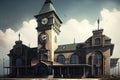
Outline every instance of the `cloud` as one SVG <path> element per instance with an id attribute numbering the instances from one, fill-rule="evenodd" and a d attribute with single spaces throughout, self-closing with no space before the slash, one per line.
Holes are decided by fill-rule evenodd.
<path id="1" fill-rule="evenodd" d="M 30 20 L 29 22 L 25 21 L 23 22 L 23 26 L 18 32 L 22 33 L 21 34 L 21 39 L 23 40 L 24 44 L 29 45 L 29 43 L 31 47 L 36 47 L 37 45 L 37 33 L 36 26 L 37 28 L 37 23 L 35 19 Z"/>
<path id="2" fill-rule="evenodd" d="M 29 46 L 29 43 L 31 47 L 36 47 L 37 45 L 37 32 L 35 28 L 37 27 L 37 24 L 35 19 L 31 19 L 30 21 L 24 21 L 22 27 L 17 31 L 15 31 L 10 28 L 6 29 L 6 30 L 4 33 L 1 29 L 0 32 L 0 56 L 1 58 L 6 57 L 8 58 L 7 55 L 8 54 L 10 49 L 12 49 L 13 45 L 15 45 L 15 41 L 18 40 L 18 34 L 21 33 L 21 39 L 25 45 Z M 75 38 L 76 43 L 83 42 L 92 35 L 92 31 L 96 29 L 97 29 L 97 24 L 95 20 L 94 24 L 90 24 L 90 21 L 86 19 L 79 21 L 73 18 L 72 18 L 66 22 L 67 23 L 62 24 L 61 28 L 60 39 L 60 44 L 66 44 L 73 43 Z M 115 45 L 114 51 L 113 53 L 113 57 L 118 57 L 120 58 L 120 40 L 119 34 L 120 26 L 119 27 L 120 21 L 120 11 L 119 11 L 116 9 L 114 9 L 111 11 L 107 9 L 102 9 L 100 13 L 101 15 L 101 19 L 100 28 L 103 28 L 104 30 L 104 34 L 108 36 L 112 39 L 112 43 L 116 44 Z"/>
<path id="3" fill-rule="evenodd" d="M 20 31 L 21 35 L 21 39 L 25 45 L 29 46 L 29 43 L 31 47 L 33 47 L 37 46 L 37 32 L 35 28 L 37 27 L 37 24 L 35 19 L 33 19 L 29 21 L 24 21 L 23 24 L 23 26 L 17 31 L 12 30 L 11 28 L 5 30 L 7 31 L 3 32 L 4 31 L 0 30 L 0 47 L 1 51 L 0 53 L 5 53 L 5 55 L 8 54 L 10 49 L 12 49 L 13 45 L 14 45 L 16 40 L 18 40 L 18 35 Z M 90 21 L 86 19 L 85 19 L 81 21 L 79 21 L 73 18 L 72 18 L 66 22 L 67 23 L 62 24 L 61 28 L 60 39 L 60 44 L 66 44 L 73 43 L 74 41 L 74 37 L 76 42 L 76 43 L 83 42 L 88 38 L 91 36 L 92 36 L 92 31 L 96 29 L 97 29 L 97 25 L 95 20 L 94 24 L 90 24 Z M 101 21 L 100 25 L 104 30 L 104 34 L 105 34 L 111 38 L 113 43 L 115 44 L 114 54 L 113 56 L 115 57 L 120 56 L 119 54 L 120 52 L 119 47 L 120 49 L 119 45 L 120 45 L 119 31 L 120 27 L 119 29 L 120 13 L 120 11 L 116 10 L 118 9 L 114 9 L 111 11 L 107 9 L 102 9 L 100 13 L 101 13 Z"/>
<path id="4" fill-rule="evenodd" d="M 87 19 L 85 19 L 80 22 L 75 19 L 70 19 L 69 21 L 61 26 L 60 42 L 62 44 L 67 44 L 75 42 L 74 41 L 75 38 L 76 43 L 83 42 L 85 42 L 83 41 L 92 35 L 91 32 L 93 28 L 93 27 L 89 22 Z"/>
<path id="5" fill-rule="evenodd" d="M 119 55 L 120 51 L 120 48 L 119 50 L 120 46 L 120 36 L 119 38 L 120 30 L 120 11 L 116 10 L 118 9 L 113 9 L 112 11 L 106 10 L 108 9 L 103 9 L 101 12 L 101 16 L 102 20 L 101 25 L 103 27 L 104 31 L 105 34 L 109 36 L 112 40 L 112 43 L 116 44 L 115 45 L 114 52 L 113 53 L 113 57 L 119 57 L 120 59 L 120 53 Z"/>

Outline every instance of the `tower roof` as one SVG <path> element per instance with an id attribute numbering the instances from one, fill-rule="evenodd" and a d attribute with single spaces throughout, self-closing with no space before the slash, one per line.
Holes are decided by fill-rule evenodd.
<path id="1" fill-rule="evenodd" d="M 53 5 L 52 0 L 46 0 L 44 4 L 39 13 L 40 14 L 41 14 L 53 11 L 56 12 L 56 11 Z"/>

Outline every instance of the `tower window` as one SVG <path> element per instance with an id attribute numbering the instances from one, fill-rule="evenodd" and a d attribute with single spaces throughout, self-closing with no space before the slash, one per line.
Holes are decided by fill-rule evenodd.
<path id="1" fill-rule="evenodd" d="M 95 45 L 100 45 L 100 38 L 96 38 L 95 41 Z"/>

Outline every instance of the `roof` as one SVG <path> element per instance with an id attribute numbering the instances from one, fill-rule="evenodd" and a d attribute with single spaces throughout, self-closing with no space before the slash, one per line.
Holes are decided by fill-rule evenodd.
<path id="1" fill-rule="evenodd" d="M 51 0 L 46 0 L 46 1 L 43 6 L 39 13 L 40 14 L 42 14 L 53 11 L 56 12 L 56 11 L 53 5 Z"/>
<path id="2" fill-rule="evenodd" d="M 31 61 L 31 66 L 33 66 L 31 67 L 36 66 L 42 63 L 48 66 L 52 65 L 52 62 L 50 61 L 41 61 L 40 63 L 38 59 L 35 60 Z"/>
<path id="3" fill-rule="evenodd" d="M 92 37 L 90 37 L 84 42 L 87 43 L 93 42 L 92 41 Z"/>
<path id="4" fill-rule="evenodd" d="M 70 67 L 75 66 L 73 67 L 78 66 L 86 66 L 91 67 L 91 65 L 85 64 L 53 64 L 54 67 L 63 66 L 68 66 Z"/>
<path id="5" fill-rule="evenodd" d="M 73 44 L 70 44 L 58 45 L 58 47 L 56 51 L 55 52 L 55 53 L 60 52 L 71 51 L 75 51 L 77 47 L 81 48 L 82 47 L 84 43 L 77 43 Z M 37 47 L 33 47 L 35 48 L 30 48 L 33 52 L 37 52 Z"/>
<path id="6" fill-rule="evenodd" d="M 78 44 L 68 44 L 64 45 L 59 45 L 56 51 L 54 52 L 62 52 L 65 51 L 63 52 L 68 51 L 72 51 L 76 50 L 76 48 Z"/>
<path id="7" fill-rule="evenodd" d="M 106 39 L 104 40 L 112 40 L 107 36 L 103 37 Z"/>

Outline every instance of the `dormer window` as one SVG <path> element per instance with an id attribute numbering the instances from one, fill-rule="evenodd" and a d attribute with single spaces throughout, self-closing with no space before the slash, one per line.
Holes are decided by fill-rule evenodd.
<path id="1" fill-rule="evenodd" d="M 100 45 L 100 38 L 96 38 L 95 41 L 95 45 Z"/>

